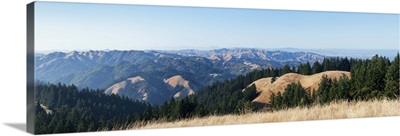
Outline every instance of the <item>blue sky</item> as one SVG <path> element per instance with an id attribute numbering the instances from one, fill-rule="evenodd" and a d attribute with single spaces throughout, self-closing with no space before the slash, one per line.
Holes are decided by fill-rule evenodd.
<path id="1" fill-rule="evenodd" d="M 50 50 L 102 50 L 106 49 L 129 50 L 136 50 L 159 49 L 165 50 L 178 49 L 208 49 L 241 47 L 250 48 L 286 48 L 319 49 L 399 49 L 399 14 L 391 14 L 352 13 L 330 12 L 294 11 L 245 9 L 211 8 L 178 7 L 158 6 L 148 6 L 108 4 L 93 4 L 71 3 L 36 2 L 35 13 L 35 43 L 37 51 Z"/>

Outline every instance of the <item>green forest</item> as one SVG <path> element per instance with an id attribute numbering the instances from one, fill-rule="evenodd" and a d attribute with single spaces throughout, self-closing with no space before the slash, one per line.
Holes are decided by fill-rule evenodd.
<path id="1" fill-rule="evenodd" d="M 391 62 L 388 58 L 376 55 L 370 59 L 326 58 L 321 63 L 317 61 L 310 64 L 309 62 L 291 67 L 289 65 L 279 68 L 270 68 L 252 71 L 245 75 L 241 75 L 229 80 L 219 81 L 197 90 L 195 94 L 179 100 L 172 99 L 160 105 L 152 105 L 138 101 L 134 101 L 127 98 L 116 95 L 105 95 L 103 90 L 79 89 L 73 85 L 53 84 L 44 84 L 36 86 L 36 106 L 35 133 L 39 134 L 52 133 L 80 132 L 104 130 L 109 130 L 121 126 L 125 126 L 137 122 L 145 122 L 157 120 L 168 121 L 174 121 L 187 118 L 202 117 L 212 115 L 241 114 L 261 110 L 251 101 L 258 96 L 255 85 L 248 87 L 246 86 L 259 79 L 267 77 L 273 77 L 273 79 L 287 73 L 298 73 L 304 75 L 309 75 L 326 71 L 334 70 L 351 71 L 351 77 L 342 76 L 340 79 L 328 79 L 325 75 L 321 80 L 320 87 L 316 90 L 307 91 L 298 83 L 289 84 L 283 93 L 272 94 L 268 108 L 271 111 L 300 106 L 304 107 L 316 104 L 327 104 L 333 101 L 340 100 L 346 100 L 350 101 L 359 100 L 366 100 L 387 98 L 392 99 L 399 97 L 399 53 Z M 53 113 L 47 113 L 40 105 L 41 103 L 51 109 Z"/>
<path id="2" fill-rule="evenodd" d="M 100 128 L 111 128 L 116 125 L 129 123 L 134 121 L 136 117 L 140 116 L 143 112 L 147 105 L 143 103 L 129 100 L 129 99 L 115 95 L 107 95 L 99 90 L 95 90 L 85 89 L 79 90 L 74 85 L 68 86 L 59 84 L 57 85 L 49 84 L 51 85 L 37 85 L 36 94 L 37 101 L 36 106 L 35 133 L 39 134 L 52 133 L 81 132 L 92 131 L 96 131 Z M 39 106 L 41 104 L 45 105 L 52 110 L 52 114 L 47 114 L 45 110 Z"/>
<path id="3" fill-rule="evenodd" d="M 283 93 L 272 94 L 270 97 L 270 110 L 278 110 L 300 106 L 311 106 L 314 104 L 327 104 L 333 101 L 344 100 L 351 101 L 355 101 L 377 99 L 394 99 L 399 97 L 399 55 L 397 55 L 391 63 L 386 57 L 380 57 L 376 55 L 372 59 L 357 61 L 351 65 L 351 79 L 344 75 L 339 79 L 330 79 L 325 76 L 321 79 L 318 90 L 312 90 L 308 91 L 304 90 L 300 83 L 293 83 L 288 86 Z"/>

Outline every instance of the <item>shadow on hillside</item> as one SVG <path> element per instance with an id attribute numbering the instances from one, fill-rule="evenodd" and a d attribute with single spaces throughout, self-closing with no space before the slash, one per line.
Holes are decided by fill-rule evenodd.
<path id="1" fill-rule="evenodd" d="M 270 105 L 266 103 L 254 102 L 253 102 L 256 107 L 260 108 L 264 108 L 269 106 Z"/>

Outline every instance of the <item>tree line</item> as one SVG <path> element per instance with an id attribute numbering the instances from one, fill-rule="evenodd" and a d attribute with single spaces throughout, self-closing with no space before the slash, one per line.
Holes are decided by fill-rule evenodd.
<path id="1" fill-rule="evenodd" d="M 334 101 L 342 100 L 355 101 L 377 99 L 395 99 L 399 97 L 399 53 L 391 63 L 388 58 L 376 55 L 370 59 L 358 61 L 350 67 L 351 74 L 351 78 L 350 78 L 343 74 L 339 79 L 331 79 L 324 75 L 319 84 L 319 88 L 316 90 L 304 90 L 300 83 L 295 83 L 289 84 L 283 93 L 274 93 L 270 96 L 269 109 L 272 110 L 278 110 L 301 106 L 301 107 L 314 105 L 315 104 L 328 104 Z"/>
<path id="2" fill-rule="evenodd" d="M 79 90 L 76 86 L 73 85 L 67 86 L 63 84 L 43 84 L 36 87 L 36 102 L 35 133 L 38 134 L 56 133 L 79 132 L 96 131 L 100 129 L 112 129 L 113 127 L 133 122 L 139 119 L 148 104 L 137 101 L 133 101 L 127 98 L 112 94 L 113 95 L 107 95 L 103 93 L 105 91 L 97 90 L 92 90 L 87 88 Z M 47 113 L 40 105 L 42 104 L 52 111 L 52 113 Z"/>
<path id="3" fill-rule="evenodd" d="M 309 106 L 316 102 L 325 103 L 340 99 L 359 100 L 366 100 L 378 97 L 387 97 L 394 98 L 398 96 L 399 54 L 394 61 L 390 62 L 387 58 L 375 56 L 371 60 L 367 60 L 342 58 L 326 58 L 321 62 L 315 61 L 312 66 L 309 62 L 295 66 L 286 65 L 282 67 L 261 69 L 255 70 L 244 75 L 240 75 L 232 79 L 215 82 L 196 91 L 195 94 L 178 100 L 172 98 L 160 105 L 152 105 L 138 101 L 134 101 L 122 96 L 103 94 L 104 90 L 79 89 L 73 85 L 68 86 L 60 84 L 44 84 L 36 86 L 36 96 L 37 100 L 36 109 L 35 132 L 39 134 L 48 133 L 78 132 L 104 130 L 109 130 L 118 126 L 124 126 L 137 122 L 145 122 L 158 120 L 169 121 L 174 121 L 182 119 L 212 115 L 240 114 L 259 110 L 258 107 L 251 102 L 258 96 L 255 85 L 247 86 L 257 80 L 262 78 L 271 77 L 275 78 L 287 73 L 297 73 L 305 75 L 309 75 L 325 71 L 334 70 L 351 71 L 352 78 L 344 77 L 338 80 L 331 80 L 326 77 L 322 78 L 320 86 L 315 92 L 304 90 L 299 83 L 289 84 L 284 93 L 272 94 L 270 105 L 271 109 L 276 110 L 299 106 Z M 47 106 L 53 113 L 47 113 L 39 104 Z M 368 75 L 368 77 L 363 77 L 363 75 Z"/>
<path id="4" fill-rule="evenodd" d="M 183 98 L 185 99 L 179 100 L 171 99 L 170 101 L 166 102 L 159 106 L 155 105 L 151 107 L 148 107 L 144 120 L 150 119 L 151 120 L 160 120 L 173 121 L 186 118 L 201 117 L 213 115 L 240 114 L 260 110 L 254 103 L 250 102 L 255 99 L 260 93 L 257 93 L 255 85 L 249 86 L 248 85 L 257 80 L 262 78 L 271 77 L 274 79 L 287 73 L 296 73 L 305 75 L 309 75 L 332 70 L 350 71 L 352 66 L 364 62 L 360 59 L 352 59 L 335 57 L 333 58 L 325 58 L 321 63 L 317 61 L 311 66 L 309 62 L 296 66 L 298 67 L 286 65 L 282 67 L 261 69 L 255 70 L 244 75 L 240 75 L 230 80 L 218 81 L 200 89 L 193 95 Z M 301 87 L 296 87 L 294 84 L 286 89 L 295 91 L 288 91 L 284 94 L 282 94 L 282 100 L 289 103 L 286 107 L 290 107 L 302 105 L 308 105 L 314 101 L 311 97 L 311 92 L 307 92 Z M 294 96 L 300 96 L 303 98 L 294 98 Z"/>

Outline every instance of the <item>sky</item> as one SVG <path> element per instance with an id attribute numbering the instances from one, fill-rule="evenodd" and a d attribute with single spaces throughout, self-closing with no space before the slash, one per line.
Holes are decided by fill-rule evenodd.
<path id="1" fill-rule="evenodd" d="M 399 49 L 400 41 L 399 14 L 346 13 L 340 12 L 327 12 L 305 11 L 246 9 L 220 8 L 181 7 L 107 4 L 62 3 L 58 2 L 35 2 L 35 51 L 58 50 L 148 50 L 152 49 L 163 50 L 198 49 L 205 50 L 223 48 L 289 48 L 312 49 Z"/>

